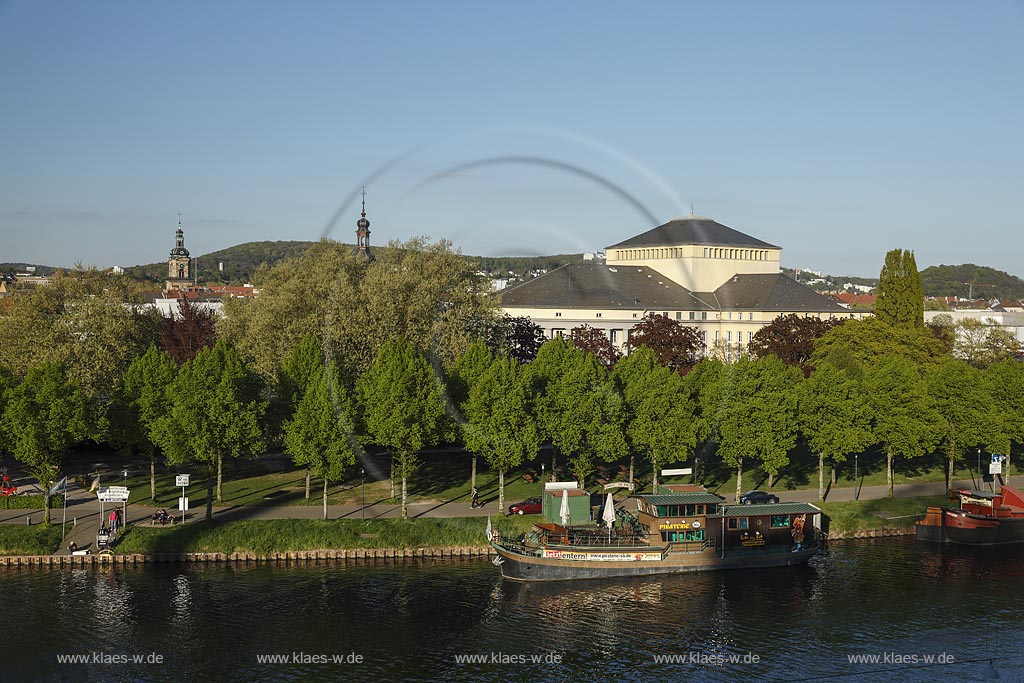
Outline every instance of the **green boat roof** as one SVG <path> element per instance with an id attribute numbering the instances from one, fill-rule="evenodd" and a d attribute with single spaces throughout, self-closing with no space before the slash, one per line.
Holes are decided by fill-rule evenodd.
<path id="1" fill-rule="evenodd" d="M 815 514 L 820 513 L 821 509 L 809 503 L 799 502 L 782 502 L 776 503 L 749 505 L 732 505 L 724 506 L 716 516 L 722 516 L 723 512 L 726 517 L 743 517 L 769 515 L 798 514 Z"/>
<path id="2" fill-rule="evenodd" d="M 719 504 L 723 503 L 725 499 L 715 494 L 707 492 L 687 492 L 683 493 L 655 494 L 646 494 L 637 496 L 656 506 L 665 505 L 708 504 Z"/>

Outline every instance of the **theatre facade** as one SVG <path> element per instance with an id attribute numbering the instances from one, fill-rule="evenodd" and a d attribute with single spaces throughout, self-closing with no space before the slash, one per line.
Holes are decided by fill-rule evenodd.
<path id="1" fill-rule="evenodd" d="M 620 350 L 628 339 L 631 328 L 652 312 L 698 328 L 709 352 L 726 359 L 742 354 L 758 330 L 780 316 L 791 314 L 821 318 L 860 318 L 871 313 L 846 308 L 781 273 L 781 248 L 704 217 L 692 215 L 678 218 L 607 248 L 605 263 L 581 262 L 564 265 L 532 280 L 501 291 L 502 310 L 510 316 L 526 316 L 542 327 L 547 337 L 568 336 L 572 329 L 584 324 L 603 331 Z"/>

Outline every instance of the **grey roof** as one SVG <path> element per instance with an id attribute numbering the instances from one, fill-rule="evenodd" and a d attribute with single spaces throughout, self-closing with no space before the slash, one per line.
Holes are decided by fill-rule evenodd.
<path id="1" fill-rule="evenodd" d="M 713 310 L 713 307 L 693 297 L 689 291 L 653 269 L 643 266 L 609 266 L 602 264 L 573 263 L 562 266 L 532 280 L 501 291 L 501 304 L 506 307 L 577 308 L 593 308 L 637 310 L 656 309 Z"/>
<path id="2" fill-rule="evenodd" d="M 656 506 L 661 505 L 706 504 L 713 504 L 722 503 L 725 499 L 715 494 L 707 492 L 689 492 L 685 493 L 663 494 L 650 494 L 637 496 Z"/>
<path id="3" fill-rule="evenodd" d="M 726 518 L 770 515 L 795 514 L 816 514 L 821 512 L 820 508 L 808 503 L 800 502 L 782 502 L 773 504 L 745 505 L 730 505 L 719 508 L 719 512 L 713 516 L 720 517 L 724 515 Z"/>
<path id="4" fill-rule="evenodd" d="M 607 248 L 662 246 L 689 244 L 770 248 L 774 249 L 778 247 L 753 237 L 705 217 L 692 215 L 675 219 Z"/>
<path id="5" fill-rule="evenodd" d="M 848 309 L 781 273 L 771 274 L 740 274 L 734 276 L 712 293 L 694 293 L 694 296 L 710 302 L 716 302 L 722 310 L 751 310 L 789 312 L 833 312 L 850 313 Z"/>

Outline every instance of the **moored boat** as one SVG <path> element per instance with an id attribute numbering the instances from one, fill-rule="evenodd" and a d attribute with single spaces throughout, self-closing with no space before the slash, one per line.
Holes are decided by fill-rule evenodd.
<path id="1" fill-rule="evenodd" d="M 959 500 L 959 508 L 950 508 L 938 506 L 929 506 L 924 516 L 916 522 L 916 538 L 920 540 L 968 545 L 995 545 L 1024 543 L 1024 496 L 1019 489 L 1003 485 L 999 493 L 958 489 L 949 490 L 950 499 Z"/>
<path id="2" fill-rule="evenodd" d="M 491 534 L 491 542 L 498 555 L 495 560 L 506 578 L 527 581 L 546 581 L 647 575 L 729 569 L 776 567 L 804 564 L 818 551 L 820 542 L 820 509 L 808 503 L 770 503 L 758 505 L 729 505 L 718 495 L 700 489 L 677 493 L 663 493 L 632 496 L 626 508 L 617 509 L 615 527 L 606 529 L 594 524 L 574 525 L 549 521 L 535 524 L 530 532 L 517 538 L 504 537 L 495 532 Z"/>

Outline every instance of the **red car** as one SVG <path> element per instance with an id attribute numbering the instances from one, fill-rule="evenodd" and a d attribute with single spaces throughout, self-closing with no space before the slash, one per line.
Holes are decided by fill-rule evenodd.
<path id="1" fill-rule="evenodd" d="M 517 514 L 521 515 L 526 514 L 540 514 L 542 510 L 542 502 L 540 497 L 532 497 L 518 503 L 510 505 L 508 509 L 508 515 Z"/>

